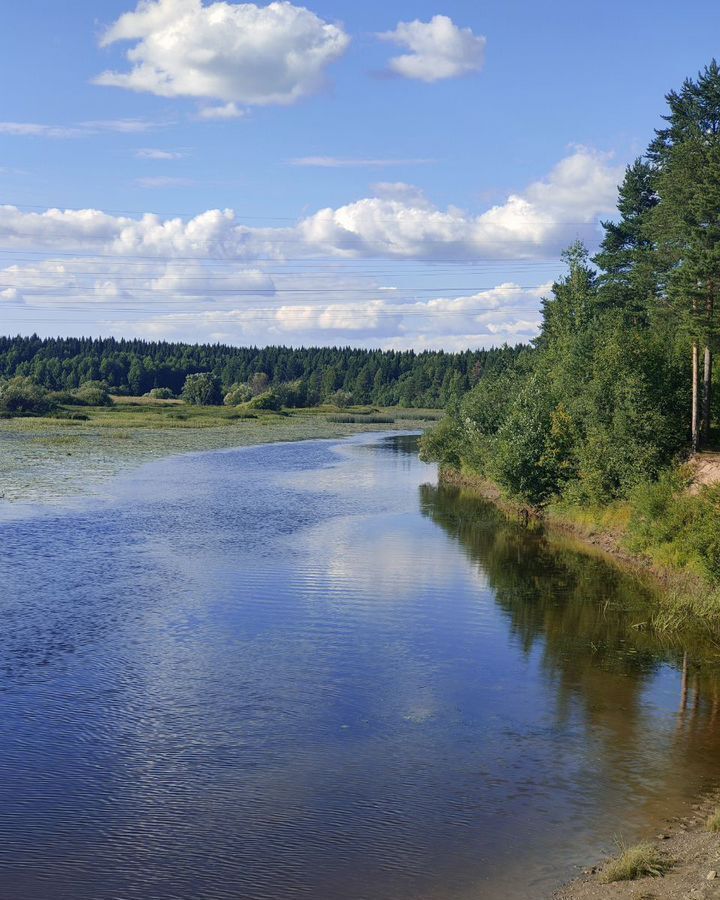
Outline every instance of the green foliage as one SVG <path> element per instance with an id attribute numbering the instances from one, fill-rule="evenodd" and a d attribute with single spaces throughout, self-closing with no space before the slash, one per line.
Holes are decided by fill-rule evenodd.
<path id="1" fill-rule="evenodd" d="M 331 405 L 341 408 L 345 408 L 352 405 L 353 401 L 352 393 L 351 395 L 348 391 L 338 390 L 328 396 L 326 402 Z"/>
<path id="2" fill-rule="evenodd" d="M 206 406 L 219 405 L 223 402 L 219 378 L 211 373 L 206 372 L 188 375 L 185 381 L 182 393 L 182 398 L 185 402 L 193 405 Z"/>
<path id="3" fill-rule="evenodd" d="M 225 395 L 224 400 L 224 404 L 230 406 L 235 406 L 246 403 L 251 399 L 253 395 L 249 386 L 245 384 L 234 384 Z"/>
<path id="4" fill-rule="evenodd" d="M 278 411 L 282 408 L 282 404 L 280 396 L 274 391 L 270 390 L 253 398 L 248 404 L 248 408 L 252 409 Z"/>
<path id="5" fill-rule="evenodd" d="M 15 416 L 16 415 L 43 415 L 52 409 L 54 405 L 50 398 L 47 390 L 27 377 L 18 376 L 0 383 L 0 414 Z"/>
<path id="6" fill-rule="evenodd" d="M 602 287 L 590 268 L 583 247 L 575 244 L 567 253 L 568 275 L 557 282 L 543 305 L 543 327 L 535 350 L 518 354 L 503 367 L 484 374 L 479 383 L 448 409 L 448 420 L 423 439 L 423 454 L 446 465 L 470 469 L 497 482 L 508 496 L 539 506 L 563 494 L 575 502 L 606 503 L 626 496 L 637 484 L 656 477 L 685 446 L 687 435 L 686 417 L 687 373 L 676 332 L 661 318 L 650 329 L 645 319 L 633 320 L 613 303 L 603 303 Z"/>
<path id="7" fill-rule="evenodd" d="M 187 376 L 202 372 L 213 373 L 220 381 L 224 395 L 237 385 L 247 384 L 255 394 L 302 382 L 306 405 L 314 405 L 350 394 L 356 402 L 367 402 L 384 407 L 398 405 L 413 408 L 439 408 L 471 388 L 479 379 L 516 356 L 523 348 L 504 347 L 486 350 L 468 350 L 460 353 L 368 350 L 345 347 L 294 348 L 275 346 L 262 348 L 85 338 L 43 339 L 35 336 L 0 338 L 0 377 L 27 376 L 50 391 L 72 391 L 88 380 L 103 380 L 113 394 L 142 396 L 157 388 L 165 388 L 180 396 Z"/>
<path id="8" fill-rule="evenodd" d="M 163 400 L 175 399 L 175 394 L 170 388 L 162 387 L 157 387 L 150 390 L 146 395 L 152 399 Z"/>
<path id="9" fill-rule="evenodd" d="M 73 403 L 81 405 L 94 406 L 111 406 L 113 402 L 106 385 L 102 382 L 93 381 L 89 381 L 82 384 L 76 391 L 72 392 Z"/>
<path id="10" fill-rule="evenodd" d="M 630 497 L 632 513 L 628 527 L 631 549 L 649 554 L 659 563 L 688 570 L 715 582 L 720 581 L 720 486 L 702 488 L 698 494 L 688 494 L 690 474 L 681 468 L 664 472 L 656 482 L 639 485 Z"/>

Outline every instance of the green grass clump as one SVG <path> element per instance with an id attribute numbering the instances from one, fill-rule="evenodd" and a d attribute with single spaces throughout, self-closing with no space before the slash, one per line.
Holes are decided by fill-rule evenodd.
<path id="1" fill-rule="evenodd" d="M 707 830 L 713 833 L 720 832 L 720 806 L 708 817 L 706 824 Z"/>
<path id="2" fill-rule="evenodd" d="M 660 877 L 670 870 L 672 863 L 668 856 L 652 844 L 648 843 L 641 843 L 627 848 L 621 848 L 621 854 L 606 865 L 601 874 L 601 882 L 608 883 L 632 880 L 643 877 Z"/>
<path id="3" fill-rule="evenodd" d="M 331 415 L 327 416 L 327 421 L 331 423 L 350 424 L 392 424 L 396 421 L 393 417 L 384 415 L 367 415 L 363 414 L 355 415 L 350 415 L 345 414 L 341 415 Z"/>

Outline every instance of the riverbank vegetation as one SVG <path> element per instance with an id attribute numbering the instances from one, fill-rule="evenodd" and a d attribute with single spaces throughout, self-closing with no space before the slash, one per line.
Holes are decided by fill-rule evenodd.
<path id="1" fill-rule="evenodd" d="M 612 528 L 630 550 L 648 555 L 656 564 L 700 580 L 703 597 L 711 590 L 720 610 L 720 487 L 701 486 L 691 494 L 693 454 L 716 445 L 719 407 L 714 357 L 718 338 L 717 295 L 720 284 L 720 67 L 713 61 L 700 75 L 667 96 L 668 110 L 645 154 L 628 168 L 619 192 L 617 221 L 604 223 L 605 236 L 594 259 L 580 243 L 566 250 L 567 274 L 556 282 L 543 304 L 541 333 L 532 346 L 507 359 L 449 405 L 447 417 L 423 440 L 423 455 L 470 476 L 493 481 L 507 498 L 561 520 L 581 522 L 587 529 Z"/>

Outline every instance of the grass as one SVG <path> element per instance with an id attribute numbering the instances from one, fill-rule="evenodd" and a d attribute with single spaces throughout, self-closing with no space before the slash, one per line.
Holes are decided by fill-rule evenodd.
<path id="1" fill-rule="evenodd" d="M 601 873 L 600 880 L 604 883 L 633 880 L 643 877 L 662 877 L 672 868 L 672 862 L 668 856 L 651 843 L 640 843 L 626 848 L 621 846 L 621 851 L 620 855 L 606 864 Z"/>
<path id="2" fill-rule="evenodd" d="M 395 422 L 395 418 L 391 416 L 366 414 L 358 415 L 339 414 L 337 415 L 331 415 L 327 416 L 327 421 L 331 423 L 348 424 L 359 424 L 363 423 L 376 424 L 391 424 Z"/>
<path id="3" fill-rule="evenodd" d="M 231 407 L 194 407 L 178 401 L 146 398 L 115 397 L 112 407 L 81 407 L 82 414 L 88 419 L 68 418 L 77 408 L 66 406 L 56 416 L 5 419 L 0 422 L 0 498 L 13 501 L 57 500 L 95 490 L 98 485 L 130 466 L 173 454 L 256 445 L 273 442 L 337 438 L 370 431 L 381 431 L 396 428 L 419 430 L 427 426 L 430 416 L 438 411 L 417 410 L 418 419 L 404 417 L 401 425 L 393 425 L 395 410 L 370 407 L 352 407 L 343 411 L 353 422 L 329 422 L 329 416 L 339 410 L 331 406 L 275 412 Z"/>
<path id="4" fill-rule="evenodd" d="M 720 806 L 709 816 L 706 823 L 706 827 L 709 832 L 716 833 L 720 832 Z"/>

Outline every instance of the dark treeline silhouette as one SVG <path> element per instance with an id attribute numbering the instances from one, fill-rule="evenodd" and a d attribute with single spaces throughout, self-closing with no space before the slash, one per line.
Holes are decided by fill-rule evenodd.
<path id="1" fill-rule="evenodd" d="M 507 366 L 523 349 L 507 347 L 451 353 L 440 351 L 389 351 L 328 347 L 293 348 L 273 345 L 265 348 L 116 339 L 66 338 L 42 339 L 35 335 L 28 337 L 0 337 L 0 379 L 24 376 L 51 391 L 72 390 L 87 382 L 104 382 L 112 392 L 141 395 L 157 388 L 167 388 L 179 395 L 188 375 L 209 371 L 219 378 L 223 391 L 235 385 L 251 382 L 254 376 L 265 375 L 269 388 L 300 381 L 309 406 L 319 403 L 341 390 L 355 402 L 414 407 L 440 407 L 472 387 L 485 373 Z"/>

